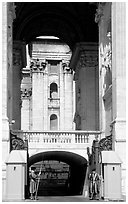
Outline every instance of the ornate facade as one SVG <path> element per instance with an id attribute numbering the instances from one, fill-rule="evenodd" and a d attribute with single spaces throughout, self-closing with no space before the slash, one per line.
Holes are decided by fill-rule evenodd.
<path id="1" fill-rule="evenodd" d="M 22 148 L 24 145 L 20 139 L 18 146 L 17 144 L 18 138 L 13 137 L 13 143 L 11 140 L 10 130 L 30 130 L 37 131 L 54 129 L 72 131 L 74 122 L 79 136 L 79 130 L 88 131 L 98 130 L 102 133 L 99 142 L 100 150 L 111 150 L 117 153 L 122 160 L 121 169 L 121 175 L 122 195 L 126 195 L 126 114 L 126 49 L 126 6 L 124 2 L 61 2 L 52 3 L 50 2 L 35 3 L 15 2 L 3 2 L 2 41 L 3 52 L 2 65 L 2 148 L 3 157 L 2 170 L 3 194 L 3 199 L 6 195 L 6 159 L 10 152 L 10 142 L 14 148 Z M 63 46 L 68 45 L 71 49 L 60 50 L 51 50 L 49 54 L 41 47 L 37 49 L 41 44 L 36 42 L 36 37 L 42 35 L 49 36 L 53 35 L 58 37 L 64 41 Z M 26 56 L 26 47 L 29 43 L 29 55 L 30 57 L 28 67 Z M 75 82 L 75 104 L 73 104 L 73 78 Z M 79 158 L 74 156 L 74 161 Z M 70 161 L 72 157 L 69 153 Z M 65 157 L 68 158 L 68 152 Z M 54 48 L 58 46 L 54 44 Z M 58 119 L 58 123 L 54 122 Z M 88 156 L 92 155 L 88 152 Z"/>
<path id="2" fill-rule="evenodd" d="M 28 45 L 29 49 L 29 62 L 30 66 L 23 69 L 22 73 L 21 94 L 22 105 L 21 112 L 21 121 L 22 119 L 21 128 L 23 130 L 74 130 L 73 117 L 74 113 L 73 112 L 73 99 L 74 95 L 73 84 L 73 72 L 70 67 L 69 63 L 71 56 L 71 51 L 67 45 L 62 43 L 58 40 L 52 39 L 54 40 L 44 40 L 38 40 Z M 65 54 L 68 52 L 70 54 Z M 70 109 L 70 114 L 68 113 Z"/>

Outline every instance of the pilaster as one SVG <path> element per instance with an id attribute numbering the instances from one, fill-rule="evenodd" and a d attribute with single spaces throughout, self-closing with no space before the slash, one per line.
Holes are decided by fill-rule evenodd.
<path id="1" fill-rule="evenodd" d="M 60 130 L 65 130 L 65 126 L 64 113 L 64 101 L 65 103 L 64 96 L 65 98 L 64 93 L 65 95 L 64 90 L 64 74 L 63 69 L 62 62 L 60 62 Z"/>
<path id="2" fill-rule="evenodd" d="M 122 179 L 123 193 L 125 193 L 125 181 L 126 159 L 126 4 L 123 2 L 113 2 L 112 5 L 112 101 L 113 119 L 112 123 L 113 137 L 113 147 L 115 150 L 119 155 L 123 163 L 122 164 Z"/>
<path id="3" fill-rule="evenodd" d="M 48 130 L 48 77 L 47 64 L 45 69 L 44 76 L 44 96 L 43 94 L 44 100 L 44 108 L 43 106 L 44 110 L 44 130 Z"/>
<path id="4" fill-rule="evenodd" d="M 98 98 L 98 94 L 99 90 L 98 85 L 98 48 L 97 44 L 93 43 L 77 43 L 76 48 L 72 57 L 70 66 L 75 72 L 74 80 L 76 81 L 76 112 L 74 118 L 74 120 L 76 124 L 76 129 L 83 130 L 98 130 L 99 126 L 99 117 Z"/>
<path id="5" fill-rule="evenodd" d="M 21 91 L 21 102 L 22 100 L 21 109 L 21 130 L 30 130 L 31 128 L 31 121 L 30 123 L 31 119 L 30 117 L 31 113 L 31 103 L 30 105 L 31 101 L 32 90 L 31 88 L 27 88 L 26 90 L 26 88 L 22 88 Z"/>
<path id="6" fill-rule="evenodd" d="M 45 89 L 46 91 L 45 85 L 46 87 L 45 71 L 46 63 L 44 61 L 37 59 L 32 59 L 31 62 L 31 67 L 30 65 L 31 70 L 32 80 L 32 130 L 44 130 L 44 111 L 46 104 L 46 100 L 44 94 L 46 94 Z"/>

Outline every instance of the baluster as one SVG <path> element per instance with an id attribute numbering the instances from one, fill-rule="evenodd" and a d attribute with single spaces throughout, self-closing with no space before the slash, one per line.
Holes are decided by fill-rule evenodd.
<path id="1" fill-rule="evenodd" d="M 77 143 L 77 133 L 75 133 L 75 143 Z"/>

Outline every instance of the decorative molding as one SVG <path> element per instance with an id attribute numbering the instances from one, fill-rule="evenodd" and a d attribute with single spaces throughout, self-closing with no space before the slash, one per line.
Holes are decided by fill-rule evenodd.
<path id="1" fill-rule="evenodd" d="M 44 71 L 46 67 L 46 63 L 47 65 L 45 58 L 44 60 L 36 59 L 32 59 L 30 63 L 30 67 L 32 72 L 44 72 Z"/>
<path id="2" fill-rule="evenodd" d="M 30 89 L 22 89 L 21 92 L 21 99 L 28 98 L 32 95 L 32 88 L 28 88 Z"/>

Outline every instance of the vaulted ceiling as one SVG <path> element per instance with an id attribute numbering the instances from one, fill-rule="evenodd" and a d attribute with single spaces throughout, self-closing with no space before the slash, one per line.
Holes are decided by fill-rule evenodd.
<path id="1" fill-rule="evenodd" d="M 95 22 L 95 15 L 97 7 L 96 3 L 82 2 L 26 2 L 16 2 L 16 18 L 13 24 L 13 29 L 14 33 L 13 34 L 14 40 L 24 40 L 27 44 L 33 40 L 38 36 L 46 35 L 49 36 L 54 36 L 58 37 L 63 41 L 69 45 L 71 49 L 74 47 L 77 42 L 98 42 L 98 26 Z"/>

